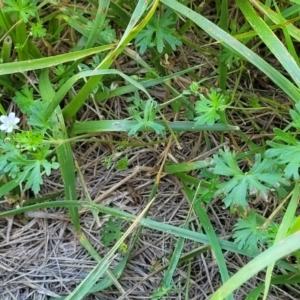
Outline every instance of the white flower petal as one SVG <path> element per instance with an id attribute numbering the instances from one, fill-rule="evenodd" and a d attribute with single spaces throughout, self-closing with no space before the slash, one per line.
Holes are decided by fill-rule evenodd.
<path id="1" fill-rule="evenodd" d="M 11 133 L 13 130 L 13 126 L 9 126 L 6 131 L 7 133 Z"/>
<path id="2" fill-rule="evenodd" d="M 16 113 L 13 112 L 9 113 L 8 118 L 9 121 L 13 121 L 15 118 L 15 114 Z"/>
<path id="3" fill-rule="evenodd" d="M 2 131 L 6 131 L 7 127 L 6 124 L 2 124 L 1 126 L 0 124 L 0 130 Z"/>
<path id="4" fill-rule="evenodd" d="M 14 125 L 18 124 L 20 122 L 20 118 L 16 117 L 15 118 L 13 122 Z"/>
<path id="5" fill-rule="evenodd" d="M 3 115 L 0 116 L 0 121 L 3 123 L 5 123 L 7 119 L 7 116 Z"/>
<path id="6" fill-rule="evenodd" d="M 10 133 L 11 132 L 15 129 L 16 129 L 20 128 L 15 124 L 18 124 L 20 122 L 20 118 L 16 117 L 15 113 L 13 112 L 12 112 L 7 116 L 4 115 L 0 116 L 0 121 L 4 124 L 0 125 L 0 130 Z"/>

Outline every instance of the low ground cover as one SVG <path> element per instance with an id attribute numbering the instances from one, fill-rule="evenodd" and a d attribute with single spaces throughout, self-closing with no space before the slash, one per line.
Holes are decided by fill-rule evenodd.
<path id="1" fill-rule="evenodd" d="M 0 213 L 1 299 L 299 299 L 299 182 L 300 76 L 298 52 L 300 2 L 215 1 L 205 4 L 195 1 L 81 1 L 77 2 L 4 0 L 0 4 L 0 38 L 1 46 L 0 83 L 1 87 L 0 122 Z"/>

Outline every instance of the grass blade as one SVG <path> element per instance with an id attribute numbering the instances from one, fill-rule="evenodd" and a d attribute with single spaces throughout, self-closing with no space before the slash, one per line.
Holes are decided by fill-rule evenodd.
<path id="1" fill-rule="evenodd" d="M 218 300 L 223 299 L 229 295 L 244 283 L 260 271 L 267 267 L 267 266 L 288 255 L 294 252 L 300 248 L 300 230 L 298 232 L 290 236 L 276 244 L 271 247 L 256 257 L 241 269 L 234 275 L 221 287 L 212 295 L 211 300 Z"/>
<path id="2" fill-rule="evenodd" d="M 292 56 L 283 44 L 263 20 L 263 19 L 259 17 L 252 7 L 248 1 L 240 0 L 236 0 L 237 4 L 254 30 L 260 37 L 270 50 L 275 56 L 285 69 L 290 75 L 293 80 L 294 80 L 298 87 L 300 87 L 300 70 L 297 64 Z"/>
<path id="3" fill-rule="evenodd" d="M 298 206 L 299 196 L 299 185 L 297 181 L 296 183 L 292 193 L 292 197 L 283 217 L 279 228 L 275 239 L 274 244 L 278 243 L 287 236 L 288 231 L 292 223 Z M 263 300 L 267 299 L 269 289 L 271 282 L 272 272 L 274 268 L 275 264 L 275 262 L 274 262 L 268 266 L 266 274 L 265 284 L 264 295 Z"/>
<path id="4" fill-rule="evenodd" d="M 106 46 L 101 46 L 89 49 L 82 50 L 45 58 L 40 58 L 32 60 L 21 61 L 17 62 L 6 63 L 0 64 L 0 75 L 14 74 L 17 73 L 47 68 L 59 65 L 68 62 L 80 59 L 101 52 L 113 49 L 116 45 L 104 45 Z"/>
<path id="5" fill-rule="evenodd" d="M 10 180 L 10 181 L 6 183 L 0 187 L 0 197 L 2 197 L 7 194 L 19 185 L 19 183 L 15 180 Z"/>
<path id="6" fill-rule="evenodd" d="M 137 23 L 140 18 L 146 10 L 149 3 L 144 0 L 140 0 L 137 5 L 131 17 L 129 24 L 126 29 L 124 33 L 122 38 L 115 49 L 107 55 L 100 65 L 96 68 L 97 70 L 104 69 L 108 69 L 117 57 L 125 48 L 128 44 L 143 28 L 147 23 L 154 13 L 159 2 L 158 0 L 154 1 L 150 10 L 146 16 L 141 22 L 138 26 L 134 27 Z M 78 93 L 73 99 L 73 104 L 64 110 L 64 116 L 68 119 L 72 118 L 77 112 L 81 107 L 95 87 L 97 86 L 98 82 L 102 79 L 103 75 L 99 75 L 90 78 L 81 89 Z"/>
<path id="7" fill-rule="evenodd" d="M 210 166 L 211 164 L 209 160 L 199 160 L 201 161 L 189 162 L 187 163 L 171 164 L 165 166 L 164 171 L 165 173 L 170 174 L 186 172 L 203 168 Z"/>
<path id="8" fill-rule="evenodd" d="M 263 72 L 281 88 L 292 99 L 296 102 L 300 99 L 300 94 L 298 88 L 293 84 L 279 72 L 264 60 L 256 54 L 250 49 L 238 41 L 230 35 L 221 29 L 216 25 L 201 15 L 188 8 L 180 3 L 176 1 L 168 0 L 161 0 L 161 4 L 162 3 L 168 6 L 179 13 L 190 19 L 205 31 L 216 40 L 222 42 L 222 45 L 232 51 L 238 53 L 242 57 L 253 64 Z"/>
<path id="9" fill-rule="evenodd" d="M 201 202 L 197 201 L 196 203 L 193 203 L 193 198 L 198 195 L 198 193 L 201 183 L 199 183 L 196 192 L 193 193 L 184 183 L 183 187 L 188 199 L 193 207 L 194 210 L 206 233 L 207 237 L 209 241 L 216 260 L 219 267 L 220 274 L 223 282 L 226 282 L 230 277 L 227 268 L 225 260 L 219 241 L 211 223 L 207 214 Z M 227 295 L 226 298 L 232 300 L 234 299 L 232 295 Z"/>
<path id="10" fill-rule="evenodd" d="M 152 204 L 155 198 L 153 198 L 147 205 L 141 213 L 135 220 L 123 235 L 110 250 L 107 254 L 98 264 L 86 278 L 76 288 L 69 296 L 64 299 L 69 300 L 81 300 L 89 291 L 95 283 L 99 278 L 105 272 L 109 265 L 111 260 L 112 260 L 115 253 L 119 248 L 120 246 L 139 223 L 144 215 L 148 210 Z"/>
<path id="11" fill-rule="evenodd" d="M 101 121 L 97 121 L 77 122 L 73 124 L 70 131 L 70 135 L 74 136 L 80 134 L 102 132 L 106 131 L 117 132 L 128 132 L 135 125 L 139 123 L 137 121 L 121 120 L 105 120 Z M 195 126 L 195 123 L 191 121 L 177 121 L 173 122 L 168 122 L 168 126 L 174 131 L 189 131 L 193 132 L 202 131 L 236 131 L 240 128 L 236 126 L 227 125 L 223 124 L 205 125 L 199 125 Z M 161 125 L 168 129 L 164 122 L 155 122 Z"/>

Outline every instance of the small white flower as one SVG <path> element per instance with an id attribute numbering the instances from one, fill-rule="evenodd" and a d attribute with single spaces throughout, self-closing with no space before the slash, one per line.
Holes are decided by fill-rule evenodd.
<path id="1" fill-rule="evenodd" d="M 20 121 L 20 119 L 14 115 L 16 114 L 12 112 L 7 116 L 4 115 L 0 116 L 0 120 L 3 124 L 0 125 L 0 130 L 5 132 L 10 133 L 14 130 L 12 129 L 16 129 L 19 127 L 15 124 L 18 124 Z"/>

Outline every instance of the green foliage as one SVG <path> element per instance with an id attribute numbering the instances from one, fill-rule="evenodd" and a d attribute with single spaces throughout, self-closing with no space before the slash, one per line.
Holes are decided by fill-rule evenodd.
<path id="1" fill-rule="evenodd" d="M 29 118 L 28 123 L 30 125 L 38 128 L 40 131 L 45 132 L 51 128 L 55 125 L 48 115 L 48 119 L 44 114 L 48 106 L 47 104 L 42 102 L 43 101 L 35 101 L 34 105 L 31 106 L 28 113 Z"/>
<path id="2" fill-rule="evenodd" d="M 104 245 L 108 247 L 112 244 L 119 240 L 123 233 L 121 230 L 121 227 L 122 219 L 116 219 L 114 222 L 111 217 L 106 223 L 106 225 L 102 228 L 100 232 L 102 236 L 102 241 Z"/>
<path id="3" fill-rule="evenodd" d="M 158 134 L 163 134 L 165 129 L 164 126 L 161 125 L 155 122 L 156 113 L 159 111 L 159 106 L 157 102 L 151 99 L 150 99 L 145 102 L 145 106 L 143 112 L 142 111 L 143 117 L 140 116 L 139 108 L 135 106 L 132 106 L 128 108 L 128 109 L 130 113 L 137 122 L 138 120 L 138 124 L 132 127 L 132 128 L 128 133 L 129 135 L 133 135 L 137 133 L 138 131 L 142 130 L 146 130 L 150 128 L 151 128 Z"/>
<path id="4" fill-rule="evenodd" d="M 58 65 L 56 68 L 55 66 L 54 73 L 55 75 L 59 76 L 63 74 L 67 69 L 66 65 L 62 64 Z"/>
<path id="5" fill-rule="evenodd" d="M 50 119 L 45 117 L 44 114 L 47 105 L 39 100 L 34 100 L 33 89 L 30 89 L 25 85 L 19 93 L 17 91 L 13 101 L 18 105 L 21 112 L 28 115 L 28 124 L 32 126 L 32 128 L 28 130 L 10 134 L 0 141 L 0 163 L 1 175 L 6 175 L 11 179 L 15 179 L 18 183 L 23 184 L 25 189 L 30 189 L 36 194 L 38 193 L 43 182 L 42 176 L 47 175 L 48 177 L 53 169 L 58 169 L 59 165 L 56 161 L 52 151 L 50 148 L 50 143 L 44 138 L 49 136 L 50 130 L 54 124 Z M 18 130 L 18 125 L 13 128 Z M 47 157 L 53 157 L 49 160 Z"/>
<path id="6" fill-rule="evenodd" d="M 233 67 L 238 67 L 240 66 L 240 62 L 241 58 L 238 54 L 238 53 L 232 51 L 227 48 L 223 48 L 220 55 L 220 60 L 225 63 L 227 67 L 229 70 L 235 68 Z"/>
<path id="7" fill-rule="evenodd" d="M 202 201 L 206 203 L 210 203 L 214 198 L 214 196 L 217 190 L 217 186 L 219 182 L 219 179 L 217 175 L 215 175 L 205 168 L 201 170 L 200 174 L 201 178 L 202 178 L 209 182 L 210 184 L 208 188 L 199 188 L 198 191 L 199 197 L 198 195 L 199 201 Z"/>
<path id="8" fill-rule="evenodd" d="M 117 169 L 120 171 L 127 170 L 128 168 L 128 160 L 127 158 L 124 158 L 120 159 L 117 163 Z"/>
<path id="9" fill-rule="evenodd" d="M 168 286 L 168 287 L 161 286 L 158 290 L 151 295 L 151 299 L 155 300 L 160 299 L 165 295 L 172 290 L 172 286 Z"/>
<path id="10" fill-rule="evenodd" d="M 7 6 L 0 8 L 5 12 L 17 12 L 20 14 L 20 18 L 23 19 L 24 23 L 28 23 L 30 16 L 35 16 L 37 12 L 37 2 L 39 1 L 19 0 L 16 1 L 12 0 L 3 0 L 3 1 Z"/>
<path id="11" fill-rule="evenodd" d="M 69 71 L 67 66 L 65 64 L 61 64 L 57 66 L 56 66 L 53 71 L 55 75 L 56 75 L 62 78 L 59 81 L 59 86 L 62 86 L 69 78 L 75 74 L 74 71 Z"/>
<path id="12" fill-rule="evenodd" d="M 105 44 L 111 44 L 116 42 L 116 31 L 110 26 L 109 21 L 110 20 L 106 19 L 103 26 L 104 30 L 98 31 L 98 43 L 102 45 Z M 93 20 L 87 22 L 87 29 L 90 31 L 94 25 L 95 20 Z"/>
<path id="13" fill-rule="evenodd" d="M 254 108 L 260 108 L 261 106 L 259 99 L 256 97 L 254 96 L 250 98 L 249 101 L 249 107 Z"/>
<path id="14" fill-rule="evenodd" d="M 200 94 L 200 100 L 195 103 L 195 107 L 196 113 L 200 115 L 199 116 L 195 118 L 196 123 L 194 124 L 199 125 L 204 125 L 202 124 L 212 125 L 218 120 L 220 119 L 220 112 L 223 112 L 227 107 L 226 102 L 227 104 L 227 100 L 226 97 L 222 95 L 215 90 L 212 89 L 206 98 L 203 94 Z"/>
<path id="15" fill-rule="evenodd" d="M 41 184 L 43 183 L 42 177 L 44 173 L 49 176 L 52 169 L 57 169 L 59 165 L 54 159 L 54 157 L 50 163 L 46 158 L 51 154 L 48 147 L 41 144 L 36 147 L 32 145 L 39 139 L 34 133 L 26 135 L 28 139 L 24 138 L 26 134 L 20 135 L 16 138 L 16 142 L 21 141 L 21 146 L 14 143 L 14 140 L 9 140 L 6 142 L 0 141 L 1 154 L 0 157 L 0 170 L 2 170 L 2 174 L 5 174 L 21 183 L 25 182 L 25 189 L 31 189 L 36 194 L 39 192 Z M 25 151 L 32 148 L 36 149 L 33 151 Z"/>
<path id="16" fill-rule="evenodd" d="M 189 91 L 190 90 L 192 94 L 197 95 L 198 93 L 199 87 L 198 83 L 194 82 L 192 82 L 189 87 Z"/>
<path id="17" fill-rule="evenodd" d="M 30 108 L 34 105 L 35 98 L 34 100 L 33 93 L 33 89 L 25 85 L 26 86 L 23 86 L 21 91 L 20 92 L 16 92 L 15 96 L 13 99 L 15 103 L 16 103 L 23 114 L 27 114 L 30 112 Z"/>
<path id="18" fill-rule="evenodd" d="M 256 212 L 252 211 L 248 214 L 247 219 L 238 219 L 238 222 L 234 226 L 234 232 L 233 237 L 238 246 L 239 249 L 248 249 L 251 253 L 256 254 L 259 252 L 259 245 L 262 246 L 266 244 L 270 238 L 268 231 L 261 228 L 261 224 L 258 224 Z"/>
<path id="19" fill-rule="evenodd" d="M 292 110 L 292 109 L 289 111 L 293 121 L 292 124 L 292 126 L 299 130 L 300 128 L 300 102 L 297 102 L 295 105 L 296 110 Z"/>
<path id="20" fill-rule="evenodd" d="M 288 183 L 282 176 L 282 173 L 277 168 L 273 160 L 269 159 L 262 159 L 260 154 L 255 155 L 255 163 L 249 171 L 245 172 L 242 171 L 239 166 L 235 154 L 228 151 L 220 151 L 219 155 L 214 155 L 214 160 L 215 166 L 211 169 L 214 174 L 225 176 L 230 178 L 228 181 L 218 184 L 218 189 L 215 195 L 223 194 L 225 195 L 224 202 L 226 207 L 233 206 L 241 206 L 245 208 L 248 206 L 247 199 L 247 195 L 259 195 L 267 197 L 269 188 Z"/>
<path id="21" fill-rule="evenodd" d="M 266 157 L 273 158 L 275 162 L 279 165 L 283 165 L 286 178 L 293 178 L 297 181 L 299 178 L 300 152 L 300 142 L 291 134 L 275 128 L 274 131 L 275 135 L 274 141 L 267 141 L 267 143 L 271 148 L 265 152 Z"/>
<path id="22" fill-rule="evenodd" d="M 226 65 L 229 70 L 234 68 L 235 67 L 239 67 L 241 64 L 241 59 L 242 59 L 238 52 L 233 50 L 226 47 L 224 49 L 223 47 L 219 57 L 220 61 L 226 64 Z M 236 35 L 244 33 L 245 31 L 249 29 L 249 25 L 243 25 L 238 31 L 238 28 L 239 24 L 237 23 L 235 19 L 231 19 L 229 24 L 229 28 L 232 35 Z"/>
<path id="23" fill-rule="evenodd" d="M 101 63 L 101 59 L 100 55 L 94 55 L 92 58 L 92 62 L 88 63 L 89 64 L 80 63 L 79 66 L 83 71 L 93 70 L 97 68 L 100 64 Z M 109 87 L 105 86 L 104 82 L 102 81 L 103 80 L 99 81 L 97 85 L 93 90 L 93 92 L 94 94 L 99 93 L 104 93 L 105 95 L 109 95 L 110 89 Z"/>
<path id="24" fill-rule="evenodd" d="M 11 40 L 9 48 L 0 58 L 5 64 L 1 65 L 2 78 L 1 83 L 5 89 L 4 97 L 8 97 L 26 81 L 36 85 L 33 90 L 26 85 L 15 94 L 14 101 L 25 116 L 20 124 L 11 126 L 12 132 L 2 126 L 0 137 L 0 188 L 10 180 L 22 185 L 22 189 L 31 189 L 36 195 L 40 191 L 44 176 L 49 176 L 51 172 L 59 167 L 55 157 L 56 149 L 62 165 L 65 157 L 71 159 L 63 167 L 63 179 L 71 178 L 65 189 L 66 195 L 76 195 L 67 199 L 77 199 L 73 176 L 67 176 L 73 172 L 71 143 L 93 139 L 92 135 L 79 136 L 68 136 L 68 129 L 80 119 L 81 123 L 97 118 L 95 113 L 86 112 L 93 106 L 98 112 L 104 109 L 105 117 L 110 121 L 116 114 L 111 110 L 113 101 L 99 104 L 91 101 L 79 114 L 65 123 L 67 131 L 62 127 L 52 132 L 52 128 L 57 125 L 50 115 L 44 115 L 48 104 L 39 99 L 38 88 L 53 93 L 73 75 L 84 70 L 109 69 L 125 48 L 126 64 L 122 59 L 116 62 L 117 68 L 123 68 L 146 88 L 150 88 L 154 95 L 152 84 L 164 86 L 167 91 L 166 103 L 162 105 L 168 114 L 167 120 L 174 119 L 181 121 L 187 118 L 195 121 L 195 125 L 213 125 L 227 121 L 225 111 L 230 107 L 226 93 L 213 89 L 202 95 L 198 82 L 192 82 L 188 89 L 181 92 L 189 78 L 205 83 L 208 88 L 213 85 L 211 80 L 221 69 L 215 69 L 213 73 L 190 71 L 184 79 L 175 83 L 173 74 L 159 79 L 160 68 L 159 59 L 162 53 L 170 53 L 182 44 L 179 36 L 184 36 L 184 50 L 191 46 L 196 57 L 190 61 L 190 53 L 177 53 L 176 68 L 187 64 L 198 64 L 199 57 L 216 52 L 215 43 L 211 49 L 206 35 L 218 41 L 223 49 L 219 58 L 230 69 L 240 67 L 237 77 L 233 72 L 219 72 L 232 88 L 232 105 L 236 103 L 238 111 L 234 116 L 239 124 L 240 112 L 256 125 L 250 108 L 260 108 L 261 99 L 266 107 L 269 103 L 260 97 L 249 98 L 244 85 L 239 85 L 246 72 L 241 64 L 241 59 L 249 60 L 277 84 L 296 102 L 300 92 L 286 75 L 281 77 L 281 73 L 289 74 L 299 87 L 299 69 L 284 51 L 280 61 L 283 68 L 278 72 L 244 45 L 251 45 L 252 49 L 259 50 L 261 33 L 257 34 L 255 27 L 251 28 L 249 24 L 244 25 L 239 11 L 237 20 L 227 20 L 229 27 L 222 30 L 209 20 L 193 11 L 194 7 L 187 8 L 187 1 L 161 1 L 160 8 L 156 10 L 150 22 L 141 28 L 149 9 L 154 1 L 127 1 L 99 1 L 99 10 L 90 7 L 98 1 L 89 1 L 89 8 L 54 1 L 4 0 L 0 15 L 1 48 L 8 36 Z M 269 148 L 264 154 L 264 141 L 256 147 L 255 140 L 249 142 L 248 153 L 240 153 L 241 157 L 249 157 L 258 149 L 262 152 L 254 157 L 254 163 L 245 166 L 235 153 L 222 151 L 215 155 L 209 169 L 202 169 L 200 175 L 201 179 L 196 200 L 208 203 L 217 196 L 224 195 L 224 202 L 227 207 L 247 208 L 249 199 L 259 196 L 267 197 L 270 190 L 277 189 L 278 201 L 288 196 L 289 189 L 279 185 L 289 184 L 287 180 L 299 180 L 300 150 L 299 134 L 300 126 L 300 102 L 297 102 L 294 109 L 289 111 L 293 122 L 286 128 L 274 129 L 275 139 L 266 142 Z M 277 233 L 278 225 L 272 222 L 265 230 L 259 215 L 252 211 L 243 219 L 239 219 L 234 228 L 233 237 L 236 245 L 227 241 L 219 244 L 225 249 L 238 252 L 237 248 L 255 254 L 271 244 Z M 168 125 L 158 121 L 161 111 L 157 101 L 140 99 L 136 86 L 131 86 L 127 80 L 126 86 L 116 90 L 118 95 L 134 93 L 128 110 L 137 124 L 128 131 L 128 135 L 135 135 L 141 131 L 154 130 L 156 134 L 163 135 Z M 110 98 L 115 87 L 110 83 L 120 83 L 120 79 L 92 74 L 89 78 L 80 79 L 72 88 L 66 86 L 64 91 L 71 105 L 74 99 L 88 99 L 91 93 L 101 93 L 101 101 Z M 119 134 L 119 146 L 114 146 L 111 156 L 104 158 L 102 162 L 108 169 L 115 163 L 118 170 L 127 170 L 129 164 L 127 156 L 118 160 L 132 146 L 138 144 L 134 136 L 128 139 Z M 111 248 L 124 234 L 121 229 L 122 219 L 109 219 L 101 232 L 103 244 Z M 116 31 L 110 25 L 112 19 L 115 27 L 128 22 L 132 10 L 138 4 L 142 10 L 132 18 L 127 27 L 117 28 L 122 42 L 107 55 L 105 51 L 101 53 L 93 49 L 95 44 L 103 45 L 116 43 Z M 284 23 L 284 43 L 289 43 L 288 34 L 296 34 L 292 23 L 281 18 L 274 20 L 275 13 L 266 17 L 274 24 L 273 30 Z M 101 30 L 96 32 L 96 39 L 90 39 L 89 33 L 94 29 L 96 12 L 104 12 L 106 7 L 109 14 L 106 20 L 101 19 Z M 184 173 L 200 174 L 198 170 L 190 169 L 176 174 L 180 180 L 185 180 L 194 188 L 200 180 Z M 43 55 L 36 49 L 41 46 L 42 53 L 54 50 L 52 59 L 30 69 L 36 58 Z M 263 41 L 267 48 L 270 42 L 274 57 L 279 58 L 282 48 L 276 42 L 274 34 Z M 130 41 L 134 39 L 140 53 L 144 54 L 150 48 L 151 56 L 138 57 L 131 48 Z M 162 298 L 171 288 L 163 285 L 151 298 Z M 49 83 L 43 75 L 38 85 L 32 78 L 40 74 L 45 75 L 43 68 L 49 68 Z M 10 62 L 18 59 L 20 64 L 12 72 L 18 73 L 8 77 Z M 290 227 L 289 235 L 299 230 L 299 216 Z M 87 40 L 94 40 L 85 53 L 79 51 Z M 248 98 L 245 112 L 242 102 L 235 102 L 240 96 Z M 182 109 L 175 112 L 170 104 L 177 100 Z M 205 39 L 199 38 L 198 24 L 206 32 Z M 211 150 L 210 135 L 205 133 L 206 148 Z M 186 110 L 188 100 L 193 103 L 196 98 L 195 109 Z M 128 14 L 122 23 L 117 19 L 127 9 Z M 74 52 L 73 59 L 67 60 L 64 51 Z M 99 121 L 93 131 L 106 129 Z M 190 123 L 182 131 L 194 130 L 192 122 L 181 122 Z M 157 141 L 151 137 L 146 144 L 151 147 Z M 195 233 L 185 236 L 186 232 L 181 234 L 186 238 L 200 237 Z M 124 242 L 119 250 L 126 252 L 127 247 Z M 157 188 L 160 178 L 158 174 L 153 191 Z M 212 251 L 219 249 L 209 240 Z M 176 158 L 185 158 L 176 149 Z M 129 217 L 119 211 L 115 216 Z M 1 114 L 6 115 L 5 110 L 0 103 Z M 119 276 L 123 271 L 120 267 L 115 273 Z M 188 10 L 175 10 L 178 5 Z M 272 112 L 282 106 L 273 105 Z M 64 109 L 60 121 L 67 115 Z M 248 1 L 237 0 L 236 3 L 248 3 Z M 177 13 L 184 21 L 179 23 Z M 177 33 L 176 28 L 177 24 L 182 26 Z M 255 20 L 256 13 L 248 21 Z M 193 40 L 193 32 L 197 37 L 197 41 Z M 220 143 L 224 141 L 224 136 L 220 136 Z M 4 98 L 5 108 L 9 106 Z M 42 39 L 33 42 L 29 39 Z M 195 212 L 196 206 L 204 203 L 195 203 Z M 233 35 L 240 35 L 236 40 Z M 67 102 L 61 101 L 62 107 Z M 105 278 L 107 287 L 109 279 Z M 207 229 L 206 238 L 210 235 Z M 56 57 L 55 51 L 61 55 Z M 30 65 L 26 60 L 30 57 Z"/>
<path id="25" fill-rule="evenodd" d="M 110 168 L 112 164 L 112 158 L 110 157 L 105 157 L 102 161 L 102 162 L 106 167 L 106 169 L 110 169 Z"/>
<path id="26" fill-rule="evenodd" d="M 162 53 L 165 47 L 165 42 L 170 45 L 173 50 L 176 50 L 176 47 L 181 45 L 181 41 L 176 37 L 173 34 L 175 30 L 176 19 L 176 15 L 168 8 L 163 15 L 159 19 L 157 15 L 158 14 L 154 14 L 151 20 L 141 32 L 137 35 L 136 40 L 136 44 L 140 49 L 140 53 L 144 54 L 149 47 L 156 47 L 158 52 Z"/>
<path id="27" fill-rule="evenodd" d="M 20 173 L 17 179 L 21 184 L 24 180 L 25 182 L 26 180 L 25 189 L 32 189 L 32 191 L 36 194 L 38 193 L 43 182 L 43 181 L 42 177 L 44 173 L 48 176 L 50 175 L 52 169 L 57 169 L 59 168 L 59 164 L 52 160 L 50 163 L 48 160 L 44 159 L 39 159 L 31 160 L 31 161 L 27 159 L 25 160 L 21 159 L 23 160 L 13 162 L 16 164 L 20 167 Z"/>
<path id="28" fill-rule="evenodd" d="M 37 21 L 39 22 L 33 23 L 31 25 L 31 33 L 34 39 L 35 38 L 41 38 L 46 36 L 46 30 L 43 26 L 42 22 L 41 21 Z"/>
<path id="29" fill-rule="evenodd" d="M 32 151 L 36 151 L 41 145 L 42 144 L 44 135 L 42 133 L 38 132 L 34 132 L 31 130 L 27 130 L 29 131 L 25 131 L 16 134 L 15 139 L 17 143 L 18 149 L 21 151 L 27 150 Z"/>

